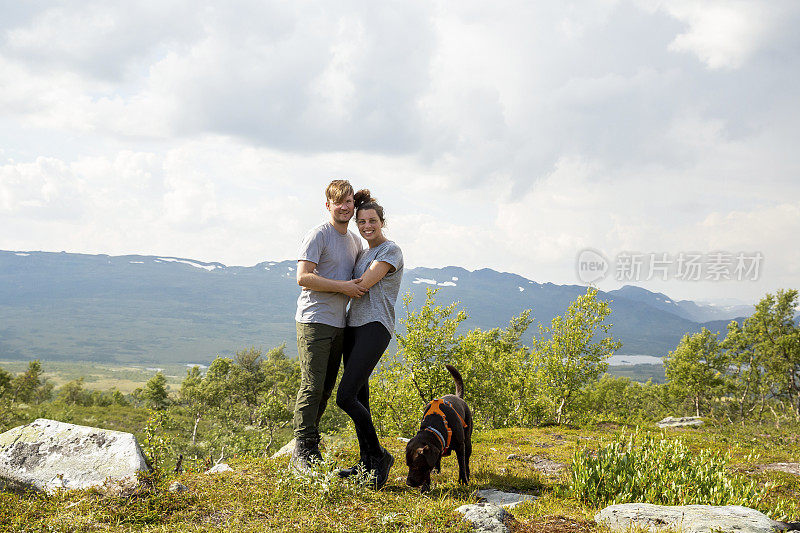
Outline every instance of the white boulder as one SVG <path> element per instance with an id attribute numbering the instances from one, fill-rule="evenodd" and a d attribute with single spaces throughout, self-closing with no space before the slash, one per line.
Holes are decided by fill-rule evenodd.
<path id="1" fill-rule="evenodd" d="M 168 491 L 174 493 L 179 493 L 186 492 L 190 489 L 186 486 L 177 481 L 173 481 L 168 488 Z"/>
<path id="2" fill-rule="evenodd" d="M 485 502 L 508 509 L 511 509 L 524 502 L 531 500 L 535 500 L 537 496 L 510 492 L 506 492 L 496 489 L 488 488 L 486 489 L 480 489 L 476 491 L 475 495 L 481 502 Z"/>
<path id="3" fill-rule="evenodd" d="M 474 530 L 483 533 L 509 533 L 509 529 L 506 523 L 512 516 L 505 509 L 489 503 L 466 504 L 456 509 L 464 515 L 464 519 L 471 522 Z"/>
<path id="4" fill-rule="evenodd" d="M 215 465 L 204 473 L 207 474 L 216 474 L 233 471 L 233 470 L 228 464 L 224 463 L 220 463 Z"/>
<path id="5" fill-rule="evenodd" d="M 657 423 L 658 428 L 674 427 L 699 426 L 703 425 L 703 420 L 699 417 L 666 417 Z"/>
<path id="6" fill-rule="evenodd" d="M 274 459 L 284 456 L 290 456 L 295 448 L 296 439 L 293 438 L 271 456 L 273 460 Z"/>
<path id="7" fill-rule="evenodd" d="M 0 435 L 0 487 L 16 490 L 33 490 L 50 492 L 60 489 L 82 489 L 114 482 L 129 484 L 135 479 L 137 471 L 150 471 L 138 442 L 132 434 L 66 423 L 45 419 L 37 419 L 32 423 L 14 428 Z"/>
<path id="8" fill-rule="evenodd" d="M 595 516 L 595 522 L 614 531 L 626 531 L 637 528 L 655 532 L 662 531 L 680 531 L 684 533 L 706 533 L 734 531 L 738 533 L 772 533 L 780 529 L 780 525 L 756 510 L 740 506 L 711 506 L 707 505 L 665 506 L 642 503 L 627 503 L 606 507 Z"/>

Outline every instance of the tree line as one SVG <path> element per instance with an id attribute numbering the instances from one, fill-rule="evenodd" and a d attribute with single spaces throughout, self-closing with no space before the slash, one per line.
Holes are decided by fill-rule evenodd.
<path id="1" fill-rule="evenodd" d="M 800 330 L 794 318 L 798 304 L 797 290 L 783 290 L 765 296 L 742 324 L 732 320 L 723 339 L 708 330 L 686 335 L 664 359 L 666 384 L 643 383 L 607 374 L 609 357 L 622 346 L 613 336 L 610 304 L 597 298 L 597 291 L 591 287 L 548 325 L 538 325 L 536 333 L 528 337 L 533 320 L 530 309 L 520 313 L 504 328 L 461 330 L 469 315 L 455 303 L 445 306 L 435 305 L 436 289 L 429 289 L 421 306 L 414 310 L 410 294 L 404 297 L 406 331 L 397 335 L 399 350 L 386 355 L 370 381 L 371 407 L 377 428 L 383 434 L 414 434 L 425 402 L 453 391 L 453 383 L 443 364 L 453 364 L 465 379 L 465 388 L 478 428 L 527 427 L 548 424 L 581 424 L 606 420 L 640 423 L 671 415 L 691 414 L 733 421 L 800 420 Z M 216 357 L 205 372 L 192 366 L 176 391 L 170 391 L 165 377 L 160 371 L 142 387 L 127 395 L 117 390 L 101 391 L 86 389 L 82 377 L 57 388 L 42 376 L 42 363 L 32 360 L 25 371 L 16 376 L 0 368 L 0 428 L 7 428 L 15 419 L 15 406 L 26 404 L 51 407 L 37 411 L 39 416 L 60 416 L 54 405 L 128 409 L 146 408 L 169 415 L 158 418 L 193 451 L 214 442 L 243 453 L 270 449 L 278 432 L 288 433 L 299 382 L 299 364 L 281 346 L 265 352 L 257 348 L 240 349 L 233 357 Z M 323 429 L 336 432 L 350 420 L 331 404 L 323 421 Z"/>

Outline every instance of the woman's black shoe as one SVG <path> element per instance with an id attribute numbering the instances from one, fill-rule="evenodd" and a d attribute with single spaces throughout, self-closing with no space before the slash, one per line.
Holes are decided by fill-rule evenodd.
<path id="1" fill-rule="evenodd" d="M 369 466 L 366 462 L 366 458 L 362 456 L 357 463 L 352 466 L 348 468 L 340 469 L 337 472 L 338 477 L 345 478 L 354 475 L 360 471 L 365 472 L 370 470 Z"/>
<path id="2" fill-rule="evenodd" d="M 375 477 L 375 490 L 379 490 L 384 486 L 388 479 L 389 472 L 394 462 L 394 457 L 384 448 L 382 448 L 382 455 L 371 457 L 371 461 L 372 471 Z"/>

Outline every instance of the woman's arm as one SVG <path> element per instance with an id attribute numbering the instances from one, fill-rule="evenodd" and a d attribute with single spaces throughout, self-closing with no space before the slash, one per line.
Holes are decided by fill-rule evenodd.
<path id="1" fill-rule="evenodd" d="M 394 270 L 394 268 L 390 263 L 383 261 L 373 261 L 368 270 L 362 275 L 361 280 L 357 285 L 365 290 L 369 289 L 384 277 L 390 270 Z"/>
<path id="2" fill-rule="evenodd" d="M 296 275 L 298 285 L 311 290 L 322 292 L 339 292 L 351 298 L 360 298 L 366 291 L 368 287 L 363 288 L 358 286 L 360 279 L 345 281 L 333 280 L 320 276 L 313 272 L 317 265 L 312 262 L 304 260 L 299 260 Z"/>

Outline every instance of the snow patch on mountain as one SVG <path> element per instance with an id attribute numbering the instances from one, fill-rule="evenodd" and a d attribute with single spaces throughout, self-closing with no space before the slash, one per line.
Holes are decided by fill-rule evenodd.
<path id="1" fill-rule="evenodd" d="M 435 279 L 421 278 L 418 277 L 411 283 L 416 284 L 425 284 L 436 285 L 437 283 Z"/>
<path id="2" fill-rule="evenodd" d="M 200 268 L 208 271 L 212 271 L 220 267 L 216 265 L 204 265 L 192 261 L 173 258 L 158 257 L 155 262 L 174 262 L 186 264 L 192 266 L 196 268 Z"/>

